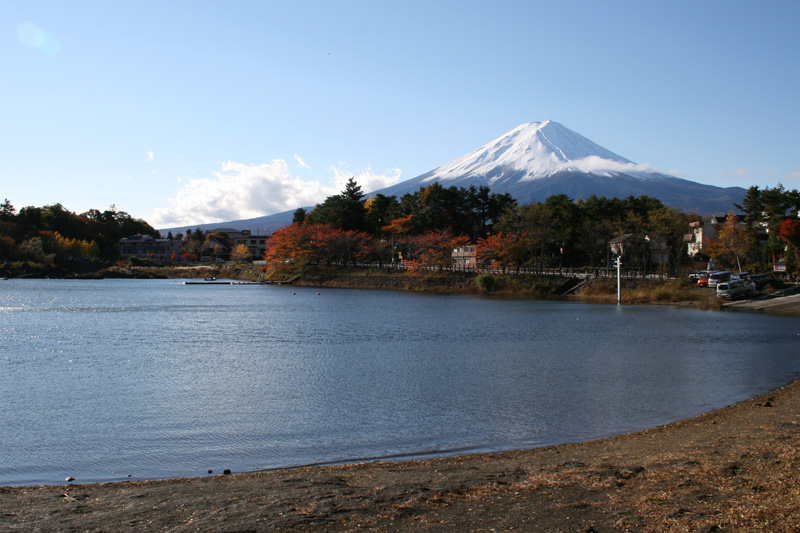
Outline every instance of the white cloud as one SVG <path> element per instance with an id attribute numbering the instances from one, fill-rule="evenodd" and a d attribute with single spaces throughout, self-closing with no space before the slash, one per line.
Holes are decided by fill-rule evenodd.
<path id="1" fill-rule="evenodd" d="M 307 164 L 306 164 L 302 158 L 299 155 L 295 154 L 294 156 L 298 164 L 301 168 L 309 169 L 310 171 L 311 167 Z"/>
<path id="2" fill-rule="evenodd" d="M 572 168 L 576 167 L 581 170 L 589 172 L 598 172 L 602 171 L 617 172 L 653 172 L 657 171 L 651 165 L 643 164 L 629 163 L 602 158 L 598 156 L 588 156 L 588 157 L 564 163 L 564 166 Z"/>
<path id="3" fill-rule="evenodd" d="M 150 151 L 146 151 L 145 153 L 146 157 L 146 162 L 149 162 L 154 161 L 154 152 Z"/>
<path id="4" fill-rule="evenodd" d="M 675 169 L 671 169 L 666 172 L 666 174 L 680 178 L 687 178 L 689 177 L 689 173 L 681 170 Z"/>
<path id="5" fill-rule="evenodd" d="M 346 184 L 350 178 L 354 178 L 356 182 L 361 188 L 363 192 L 367 193 L 393 185 L 399 182 L 402 172 L 398 167 L 390 170 L 391 174 L 376 174 L 369 164 L 366 169 L 356 173 L 348 170 L 340 163 L 338 167 L 331 168 L 335 175 L 334 180 L 336 191 L 340 192 L 344 190 Z"/>
<path id="6" fill-rule="evenodd" d="M 311 206 L 324 201 L 327 197 L 341 192 L 350 178 L 354 177 L 365 193 L 397 183 L 401 174 L 401 169 L 392 169 L 389 175 L 376 174 L 369 165 L 365 170 L 355 173 L 348 170 L 341 164 L 332 168 L 335 186 L 331 187 L 315 180 L 304 180 L 290 173 L 286 161 L 277 158 L 269 164 L 247 165 L 230 161 L 223 164 L 220 172 L 214 172 L 214 177 L 184 180 L 178 179 L 181 188 L 167 201 L 173 206 L 168 208 L 157 208 L 147 220 L 156 228 L 196 225 L 252 218 L 292 210 L 304 206 Z"/>
<path id="7" fill-rule="evenodd" d="M 748 183 L 757 182 L 774 179 L 779 170 L 775 168 L 764 167 L 752 169 L 752 168 L 739 167 L 732 170 L 724 169 L 719 170 L 718 174 L 723 177 L 732 179 L 734 182 L 747 184 Z"/>
<path id="8" fill-rule="evenodd" d="M 184 182 L 179 190 L 168 201 L 173 207 L 155 209 L 149 220 L 153 226 L 159 228 L 209 223 L 251 218 L 295 209 L 299 207 L 313 205 L 338 191 L 317 181 L 306 181 L 292 176 L 285 161 L 277 159 L 268 164 L 248 165 L 229 161 L 223 164 L 221 172 L 214 172 L 214 177 L 193 179 Z"/>
<path id="9" fill-rule="evenodd" d="M 782 181 L 789 182 L 796 182 L 800 181 L 800 170 L 794 170 L 796 171 L 791 171 L 787 173 L 786 174 L 782 180 Z"/>

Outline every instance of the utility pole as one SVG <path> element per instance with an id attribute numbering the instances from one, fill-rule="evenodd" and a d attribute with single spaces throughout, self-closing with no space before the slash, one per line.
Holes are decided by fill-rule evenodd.
<path id="1" fill-rule="evenodd" d="M 619 255 L 616 261 L 617 273 L 617 304 L 620 305 L 621 303 L 621 264 L 622 266 L 621 259 Z"/>

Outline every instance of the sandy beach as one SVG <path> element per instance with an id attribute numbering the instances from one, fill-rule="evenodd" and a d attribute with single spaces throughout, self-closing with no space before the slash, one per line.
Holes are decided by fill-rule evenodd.
<path id="1" fill-rule="evenodd" d="M 800 531 L 800 380 L 768 394 L 687 420 L 626 435 L 595 441 L 498 454 L 481 454 L 421 461 L 371 463 L 157 481 L 0 488 L 0 530 L 7 531 L 474 531 L 694 531 Z"/>

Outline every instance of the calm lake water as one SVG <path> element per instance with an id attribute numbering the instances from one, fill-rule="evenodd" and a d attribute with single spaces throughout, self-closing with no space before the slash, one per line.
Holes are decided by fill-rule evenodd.
<path id="1" fill-rule="evenodd" d="M 612 306 L 466 296 L 268 286 L 189 286 L 175 280 L 0 280 L 0 485 L 57 484 L 72 476 L 79 482 L 198 476 L 230 469 L 237 472 L 307 464 L 518 449 L 609 436 L 685 418 L 763 393 L 796 378 L 800 369 L 800 320 L 785 317 L 658 307 Z"/>

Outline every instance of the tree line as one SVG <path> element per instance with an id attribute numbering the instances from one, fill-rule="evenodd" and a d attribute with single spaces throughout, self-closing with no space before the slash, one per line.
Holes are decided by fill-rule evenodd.
<path id="1" fill-rule="evenodd" d="M 352 178 L 342 193 L 330 197 L 309 212 L 302 209 L 296 211 L 291 225 L 276 232 L 271 239 L 267 259 L 274 268 L 297 269 L 309 264 L 330 265 L 337 264 L 402 262 L 408 269 L 450 267 L 451 253 L 455 248 L 474 245 L 480 265 L 503 269 L 532 269 L 556 266 L 576 266 L 599 267 L 608 263 L 608 240 L 623 234 L 647 235 L 662 242 L 667 252 L 669 265 L 674 268 L 687 261 L 684 239 L 690 222 L 701 218 L 663 205 L 658 199 L 646 196 L 621 199 L 592 196 L 584 200 L 575 201 L 563 194 L 551 196 L 543 201 L 520 205 L 509 195 L 491 193 L 488 187 L 444 187 L 436 182 L 399 198 L 379 194 L 367 198 Z"/>
<path id="2" fill-rule="evenodd" d="M 560 266 L 596 268 L 609 265 L 609 240 L 624 235 L 641 236 L 659 243 L 666 258 L 664 264 L 672 273 L 692 260 L 687 256 L 685 238 L 691 222 L 703 223 L 700 216 L 669 208 L 656 198 L 643 196 L 620 199 L 593 196 L 575 201 L 563 194 L 520 206 L 510 195 L 492 193 L 488 187 L 445 187 L 436 182 L 400 197 L 378 194 L 367 197 L 352 177 L 341 193 L 329 197 L 309 211 L 296 209 L 292 224 L 274 233 L 266 258 L 273 268 L 296 270 L 308 265 L 401 264 L 410 270 L 451 267 L 452 250 L 473 245 L 480 268 L 533 270 Z M 134 218 L 113 206 L 103 211 L 93 209 L 77 215 L 58 203 L 41 207 L 25 207 L 17 211 L 7 198 L 0 206 L 0 261 L 31 261 L 48 264 L 85 259 L 116 259 L 120 239 L 139 234 L 160 238 L 160 233 L 143 220 Z M 779 186 L 771 188 L 750 187 L 741 203 L 732 205 L 744 215 L 730 215 L 714 240 L 706 242 L 700 259 L 713 258 L 719 266 L 738 267 L 787 260 L 790 271 L 800 266 L 800 192 Z M 218 244 L 227 236 L 204 232 L 199 228 L 182 236 L 184 258 L 199 257 L 203 252 L 246 260 L 247 250 L 222 250 Z M 641 266 L 649 268 L 648 251 L 641 249 Z"/>
<path id="3" fill-rule="evenodd" d="M 118 257 L 118 244 L 121 238 L 139 234 L 160 238 L 160 233 L 143 220 L 135 218 L 113 206 L 103 211 L 92 209 L 84 213 L 77 214 L 66 209 L 60 203 L 39 207 L 28 206 L 18 210 L 6 199 L 0 206 L 0 261 L 29 261 L 45 264 L 57 264 L 75 260 L 112 259 Z"/>

